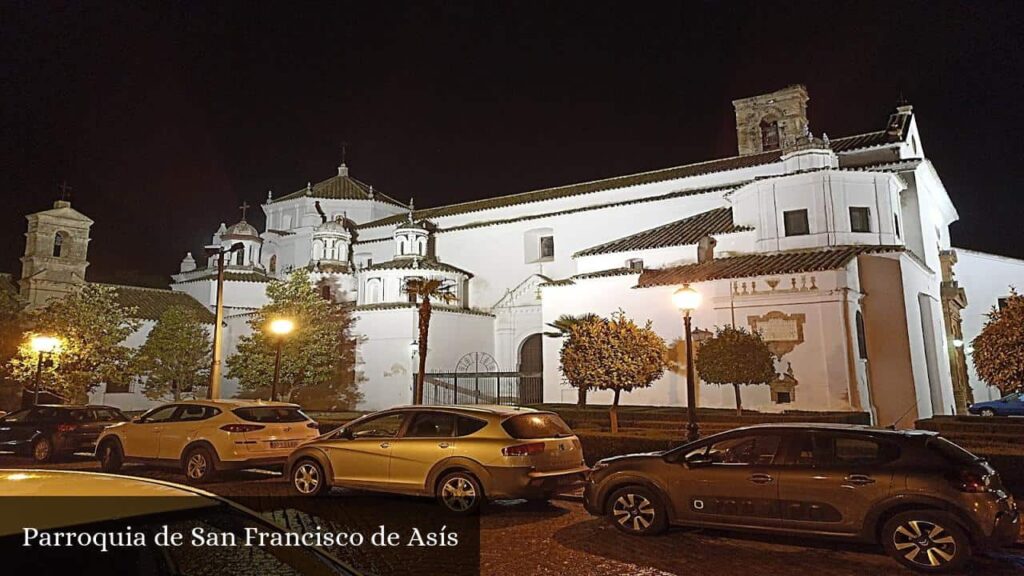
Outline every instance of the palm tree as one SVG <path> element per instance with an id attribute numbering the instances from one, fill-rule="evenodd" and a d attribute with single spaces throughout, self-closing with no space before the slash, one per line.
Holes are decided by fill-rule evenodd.
<path id="1" fill-rule="evenodd" d="M 452 286 L 439 279 L 429 279 L 413 278 L 406 281 L 405 288 L 406 293 L 412 296 L 419 303 L 418 310 L 419 319 L 418 326 L 419 335 L 418 340 L 418 350 L 419 358 L 417 378 L 415 383 L 413 404 L 423 404 L 424 384 L 429 327 L 432 311 L 431 299 L 435 299 L 447 304 L 453 302 L 458 298 L 452 293 Z"/>
<path id="2" fill-rule="evenodd" d="M 545 336 L 556 338 L 565 338 L 570 335 L 572 327 L 579 324 L 597 321 L 601 319 L 597 314 L 591 313 L 585 313 L 578 315 L 564 314 L 559 316 L 555 321 L 547 324 L 550 327 L 555 329 L 555 332 L 546 332 Z M 586 406 L 587 398 L 587 391 L 588 387 L 582 385 L 578 387 L 578 406 Z"/>

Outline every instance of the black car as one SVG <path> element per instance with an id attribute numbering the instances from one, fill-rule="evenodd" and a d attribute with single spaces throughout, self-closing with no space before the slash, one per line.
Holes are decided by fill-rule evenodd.
<path id="1" fill-rule="evenodd" d="M 0 450 L 8 450 L 23 455 L 31 455 L 37 462 L 44 463 L 61 456 L 81 451 L 92 451 L 100 432 L 109 425 L 130 420 L 121 411 L 114 407 L 99 405 L 39 405 L 17 411 L 0 418 Z"/>

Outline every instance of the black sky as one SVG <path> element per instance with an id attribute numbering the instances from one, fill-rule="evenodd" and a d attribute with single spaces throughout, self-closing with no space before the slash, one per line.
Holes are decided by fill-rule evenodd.
<path id="1" fill-rule="evenodd" d="M 186 250 L 198 250 L 221 221 L 234 222 L 243 199 L 256 205 L 270 188 L 280 195 L 333 175 L 345 141 L 352 175 L 391 195 L 430 206 L 676 165 L 736 154 L 731 100 L 802 82 L 809 88 L 811 129 L 835 137 L 882 128 L 901 93 L 915 106 L 926 154 L 933 160 L 961 216 L 952 234 L 957 245 L 1024 258 L 1024 204 L 1017 196 L 1024 171 L 1020 3 L 620 2 L 395 3 L 391 2 L 135 2 L 59 3 L 30 1 L 0 3 L 0 187 L 4 200 L 0 218 L 0 269 L 19 273 L 25 214 L 50 206 L 65 178 L 74 188 L 73 205 L 94 219 L 89 278 L 164 285 Z"/>

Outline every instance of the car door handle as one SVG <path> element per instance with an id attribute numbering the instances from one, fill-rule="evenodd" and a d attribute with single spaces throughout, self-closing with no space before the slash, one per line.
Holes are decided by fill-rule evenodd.
<path id="1" fill-rule="evenodd" d="M 771 475 L 762 473 L 756 473 L 752 474 L 749 480 L 757 484 L 767 484 L 772 482 L 773 478 Z"/>
<path id="2" fill-rule="evenodd" d="M 385 449 L 389 447 L 390 446 L 389 442 L 381 442 L 380 447 L 383 449 Z"/>
<path id="3" fill-rule="evenodd" d="M 438 445 L 439 448 L 446 449 L 450 447 L 450 444 L 447 442 L 440 442 Z"/>
<path id="4" fill-rule="evenodd" d="M 853 485 L 860 486 L 874 483 L 876 481 L 869 476 L 861 474 L 851 474 L 846 477 L 845 480 L 848 483 Z"/>

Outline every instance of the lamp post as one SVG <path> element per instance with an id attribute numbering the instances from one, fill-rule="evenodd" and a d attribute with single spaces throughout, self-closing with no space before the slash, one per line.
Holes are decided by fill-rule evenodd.
<path id="1" fill-rule="evenodd" d="M 269 331 L 276 336 L 276 351 L 274 369 L 270 400 L 276 401 L 276 394 L 279 381 L 281 356 L 283 343 L 286 336 L 294 330 L 294 322 L 288 319 L 275 319 L 269 323 Z"/>
<path id="2" fill-rule="evenodd" d="M 223 294 L 225 270 L 225 255 L 233 253 L 244 249 L 244 243 L 236 242 L 228 248 L 215 245 L 205 247 L 205 252 L 208 257 L 217 256 L 217 289 L 215 314 L 216 316 L 214 328 L 212 362 L 208 395 L 208 399 L 219 399 L 221 378 L 221 352 L 223 309 Z"/>
<path id="3" fill-rule="evenodd" d="M 686 350 L 687 388 L 687 410 L 688 422 L 686 427 L 687 433 L 687 441 L 696 441 L 699 437 L 699 427 L 697 421 L 695 375 L 692 350 L 693 346 L 691 324 L 691 313 L 700 306 L 702 298 L 700 293 L 687 284 L 673 293 L 672 298 L 673 304 L 683 313 Z"/>
<path id="4" fill-rule="evenodd" d="M 32 337 L 30 344 L 33 351 L 37 353 L 37 368 L 34 381 L 34 394 L 33 405 L 38 405 L 41 381 L 41 373 L 44 357 L 48 354 L 57 352 L 60 346 L 60 341 L 54 337 L 40 335 Z"/>

